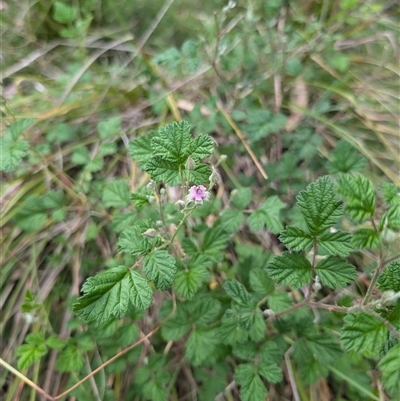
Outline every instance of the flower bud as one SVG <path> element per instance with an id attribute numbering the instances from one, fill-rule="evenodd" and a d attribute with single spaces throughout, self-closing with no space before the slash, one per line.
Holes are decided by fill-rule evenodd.
<path id="1" fill-rule="evenodd" d="M 185 207 L 185 202 L 182 200 L 177 200 L 179 201 L 175 202 L 175 207 L 178 211 L 182 211 Z"/>
<path id="2" fill-rule="evenodd" d="M 212 173 L 209 177 L 209 181 L 212 185 L 217 184 L 220 182 L 220 176 L 216 171 L 213 165 L 212 169 Z"/>
<path id="3" fill-rule="evenodd" d="M 149 191 L 154 191 L 154 190 L 156 186 L 155 187 L 155 183 L 152 179 L 146 186 Z"/>
<path id="4" fill-rule="evenodd" d="M 147 197 L 149 203 L 150 203 L 154 202 L 155 198 L 154 196 L 150 195 L 148 196 Z"/>
<path id="5" fill-rule="evenodd" d="M 142 235 L 146 237 L 152 239 L 153 237 L 154 239 L 157 234 L 156 230 L 152 228 L 149 228 L 149 229 L 145 231 Z"/>
<path id="6" fill-rule="evenodd" d="M 165 188 L 161 188 L 160 191 L 160 195 L 163 196 L 166 194 L 166 189 Z"/>
<path id="7" fill-rule="evenodd" d="M 196 167 L 195 161 L 189 156 L 186 162 L 185 167 L 186 170 L 194 170 Z"/>

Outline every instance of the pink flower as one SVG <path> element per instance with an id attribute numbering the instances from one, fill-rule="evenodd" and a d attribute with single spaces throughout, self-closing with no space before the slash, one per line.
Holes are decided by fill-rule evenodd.
<path id="1" fill-rule="evenodd" d="M 210 193 L 206 191 L 206 189 L 203 185 L 200 185 L 196 186 L 192 186 L 189 190 L 189 192 L 185 199 L 188 201 L 193 201 L 197 204 L 202 204 L 204 200 L 208 201 L 210 198 Z"/>

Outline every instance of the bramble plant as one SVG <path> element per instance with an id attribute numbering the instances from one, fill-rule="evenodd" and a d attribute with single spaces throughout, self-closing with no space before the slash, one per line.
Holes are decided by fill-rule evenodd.
<path id="1" fill-rule="evenodd" d="M 4 365 L 49 399 L 60 399 L 72 391 L 77 399 L 92 399 L 84 383 L 105 368 L 117 375 L 131 363 L 136 366 L 131 386 L 124 391 L 125 398 L 159 401 L 178 398 L 173 386 L 182 369 L 191 370 L 189 387 L 196 390 L 200 400 L 223 400 L 236 385 L 242 401 L 263 401 L 269 393 L 289 381 L 295 400 L 309 399 L 300 383 L 311 384 L 327 378 L 348 387 L 349 399 L 378 399 L 374 385 L 378 379 L 392 400 L 400 396 L 400 263 L 397 256 L 400 225 L 400 189 L 391 183 L 382 183 L 377 192 L 370 180 L 356 172 L 362 160 L 349 144 L 341 142 L 328 167 L 333 174 L 320 177 L 297 194 L 297 219 L 285 227 L 281 213 L 287 205 L 275 194 L 265 200 L 254 199 L 251 187 L 241 187 L 231 192 L 228 206 L 222 210 L 215 190 L 223 187 L 219 170 L 226 158 L 216 155 L 212 137 L 204 134 L 192 135 L 190 124 L 181 120 L 130 141 L 129 154 L 151 179 L 131 194 L 127 179 L 106 182 L 102 188 L 102 205 L 111 209 L 112 225 L 119 236 L 116 246 L 117 254 L 83 283 L 80 296 L 73 301 L 71 327 L 80 328 L 72 338 L 62 340 L 48 328 L 28 334 L 18 350 L 18 372 L 2 360 Z M 31 365 L 46 357 L 50 350 L 60 350 L 55 367 L 61 372 L 70 372 L 69 389 L 59 396 L 51 397 L 22 374 Z M 67 212 L 61 193 L 51 192 L 41 203 L 31 197 L 15 219 L 22 227 L 45 222 L 50 211 L 53 219 L 63 221 Z M 1 141 L 2 171 L 13 171 L 27 154 L 29 143 L 17 139 L 31 122 L 26 120 L 13 124 Z M 274 255 L 261 245 L 242 244 L 236 235 L 242 230 L 249 230 L 249 235 L 260 236 L 267 231 L 280 236 Z M 27 291 L 22 310 L 33 319 L 41 319 L 41 308 L 31 291 Z M 90 172 L 103 161 L 78 148 L 72 156 Z M 100 133 L 115 130 L 116 119 L 99 125 Z M 366 252 L 374 262 L 371 266 L 361 266 L 359 256 Z M 92 365 L 82 354 L 101 350 L 101 357 L 94 357 Z M 148 309 L 154 310 L 157 321 L 147 319 Z M 112 392 L 103 391 L 102 399 L 113 399 Z M 105 140 L 100 149 L 112 148 Z M 352 376 L 360 376 L 363 386 Z"/>

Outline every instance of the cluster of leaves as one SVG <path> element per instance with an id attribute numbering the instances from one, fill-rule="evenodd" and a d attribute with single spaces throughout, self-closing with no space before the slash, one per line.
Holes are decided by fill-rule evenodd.
<path id="1" fill-rule="evenodd" d="M 200 206 L 184 201 L 177 210 L 165 195 L 165 187 L 180 184 L 184 192 L 192 184 L 206 184 L 212 171 L 204 159 L 212 155 L 214 141 L 207 135 L 192 136 L 187 121 L 164 126 L 146 136 L 137 137 L 129 145 L 130 154 L 154 181 L 132 195 L 125 180 L 110 181 L 103 187 L 102 202 L 105 207 L 124 210 L 133 203 L 135 210 L 113 214 L 113 228 L 120 233 L 116 248 L 125 256 L 108 261 L 106 269 L 87 279 L 82 288 L 82 294 L 73 305 L 74 313 L 88 324 L 88 331 L 66 341 L 39 333 L 32 333 L 18 349 L 19 369 L 25 369 L 42 358 L 52 349 L 61 351 L 55 367 L 61 372 L 81 372 L 84 368 L 84 353 L 91 352 L 97 342 L 109 358 L 116 354 L 119 346 L 126 347 L 138 337 L 138 323 L 153 302 L 153 294 L 157 289 L 165 294 L 160 310 L 160 337 L 153 339 L 154 351 L 146 363 L 141 365 L 127 394 L 139 394 L 152 401 L 167 400 L 174 369 L 171 357 L 163 351 L 165 344 L 183 345 L 185 358 L 192 367 L 195 379 L 208 384 L 198 392 L 202 400 L 213 399 L 227 387 L 230 379 L 236 381 L 242 401 L 262 401 L 268 395 L 268 385 L 282 383 L 285 364 L 292 358 L 303 382 L 309 384 L 330 374 L 335 381 L 343 380 L 332 367 L 333 362 L 344 371 L 355 372 L 356 364 L 351 355 L 359 354 L 378 362 L 386 392 L 395 397 L 400 393 L 397 362 L 400 321 L 400 265 L 398 261 L 386 262 L 385 255 L 376 270 L 382 273 L 376 282 L 382 297 L 352 305 L 343 300 L 339 313 L 327 312 L 323 321 L 315 320 L 308 309 L 311 301 L 316 307 L 325 292 L 338 290 L 354 283 L 358 276 L 356 267 L 349 260 L 356 251 L 380 249 L 381 255 L 395 246 L 393 240 L 399 232 L 399 188 L 389 183 L 382 183 L 379 194 L 384 201 L 379 222 L 375 223 L 377 198 L 372 182 L 360 174 L 348 172 L 357 167 L 356 157 L 346 144 L 339 144 L 349 155 L 341 161 L 341 152 L 334 154 L 329 166 L 338 177 L 322 176 L 297 195 L 297 205 L 303 224 L 284 227 L 279 213 L 285 206 L 278 196 L 272 196 L 251 211 L 246 209 L 254 202 L 251 188 L 239 188 L 231 193 L 229 205 L 209 227 L 202 222 L 215 208 L 215 201 Z M 229 239 L 246 225 L 254 232 L 267 229 L 271 234 L 277 234 L 286 251 L 276 256 L 267 253 L 259 246 L 236 245 L 238 263 L 233 270 L 224 268 Z M 54 220 L 63 221 L 66 211 L 61 193 L 51 191 L 43 200 L 30 198 L 15 219 L 21 228 L 45 223 L 50 209 Z M 137 363 L 141 352 L 138 348 L 107 367 L 108 371 L 123 371 L 130 363 Z M 119 120 L 112 119 L 99 124 L 100 137 L 107 143 L 108 133 L 119 129 Z M 25 313 L 34 313 L 39 307 L 32 293 L 27 292 L 24 307 Z M 355 227 L 351 233 L 340 228 L 346 219 Z M 213 285 L 213 278 L 225 269 L 226 278 Z M 301 301 L 291 295 L 301 288 L 305 295 Z M 83 387 L 73 393 L 77 396 L 88 397 Z M 84 158 L 83 168 L 92 165 L 94 158 Z M 72 158 L 83 156 L 83 150 L 76 150 Z M 332 330 L 342 333 L 340 340 L 332 334 Z M 76 320 L 70 323 L 78 327 L 82 321 Z M 177 226 L 171 235 L 169 224 Z M 349 391 L 360 391 L 358 386 Z"/>

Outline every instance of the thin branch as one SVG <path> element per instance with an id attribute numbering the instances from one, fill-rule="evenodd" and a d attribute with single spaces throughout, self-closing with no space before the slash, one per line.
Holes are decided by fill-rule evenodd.
<path id="1" fill-rule="evenodd" d="M 284 357 L 285 359 L 285 363 L 287 368 L 289 379 L 293 393 L 293 395 L 294 401 L 301 401 L 301 400 L 297 387 L 290 358 L 290 354 L 292 351 L 292 345 L 285 353 Z"/>

